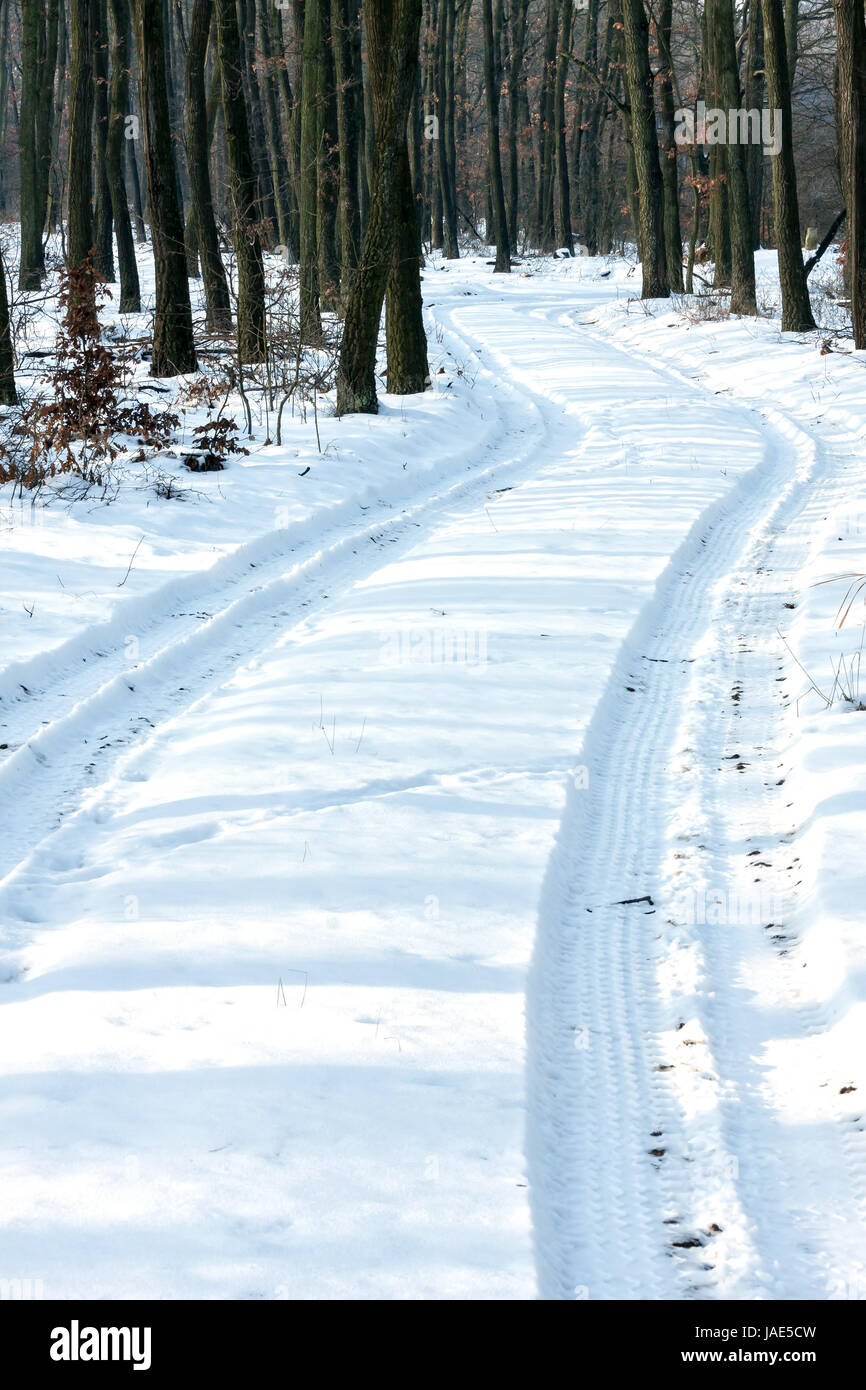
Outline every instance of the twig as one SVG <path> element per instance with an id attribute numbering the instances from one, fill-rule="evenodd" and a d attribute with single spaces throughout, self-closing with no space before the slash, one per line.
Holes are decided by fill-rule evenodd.
<path id="1" fill-rule="evenodd" d="M 135 559 L 139 549 L 146 536 L 142 535 L 133 553 L 123 579 L 119 583 L 116 587 L 123 587 L 128 579 L 130 573 Z"/>
<path id="2" fill-rule="evenodd" d="M 831 701 L 817 685 L 808 671 L 793 651 L 781 631 L 777 627 L 777 633 L 790 655 L 798 666 L 803 672 L 811 686 L 821 699 L 825 701 L 825 705 L 829 708 Z"/>

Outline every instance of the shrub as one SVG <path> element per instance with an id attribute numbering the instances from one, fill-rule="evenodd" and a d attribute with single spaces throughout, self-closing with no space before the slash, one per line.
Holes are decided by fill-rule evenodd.
<path id="1" fill-rule="evenodd" d="M 82 266 L 61 270 L 59 302 L 63 315 L 55 346 L 55 367 L 43 380 L 43 391 L 9 417 L 7 440 L 0 440 L 0 482 L 16 481 L 23 490 L 39 487 L 49 478 L 68 473 L 101 487 L 108 466 L 127 445 L 122 436 L 135 438 L 139 445 L 154 449 L 165 449 L 178 426 L 178 417 L 169 411 L 154 411 L 148 404 L 128 398 L 131 353 L 105 345 L 98 316 L 98 297 L 109 293 L 100 283 L 91 255 Z"/>

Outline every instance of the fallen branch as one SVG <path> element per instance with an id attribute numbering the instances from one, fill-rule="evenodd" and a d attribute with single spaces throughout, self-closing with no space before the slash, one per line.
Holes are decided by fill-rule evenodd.
<path id="1" fill-rule="evenodd" d="M 836 218 L 815 252 L 804 264 L 804 273 L 807 278 L 829 247 L 846 216 L 846 212 L 843 208 Z"/>

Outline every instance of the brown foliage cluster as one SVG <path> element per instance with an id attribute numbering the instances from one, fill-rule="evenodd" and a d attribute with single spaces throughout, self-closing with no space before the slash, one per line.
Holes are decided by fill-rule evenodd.
<path id="1" fill-rule="evenodd" d="M 0 482 L 15 481 L 24 489 L 34 489 L 50 478 L 65 474 L 77 476 L 87 484 L 104 485 L 106 467 L 127 447 L 130 436 L 143 448 L 164 449 L 180 423 L 177 416 L 167 410 L 155 411 L 146 403 L 128 400 L 126 391 L 131 359 L 129 351 L 110 349 L 103 340 L 98 315 L 98 293 L 105 293 L 91 256 L 80 267 L 62 270 L 59 301 L 63 316 L 55 347 L 56 366 L 47 379 L 50 395 L 40 395 L 21 408 L 10 427 L 8 441 L 0 441 Z"/>

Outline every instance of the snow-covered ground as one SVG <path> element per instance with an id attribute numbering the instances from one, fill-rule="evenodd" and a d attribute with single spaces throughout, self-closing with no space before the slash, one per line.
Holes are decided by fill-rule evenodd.
<path id="1" fill-rule="evenodd" d="M 424 270 L 433 388 L 421 398 L 385 398 L 379 417 L 291 421 L 280 448 L 257 440 L 222 473 L 188 479 L 183 501 L 127 486 L 113 503 L 31 508 L 0 489 L 0 1069 L 0 1277 L 40 1279 L 48 1296 L 266 1298 L 864 1298 L 864 1089 L 866 716 L 830 692 L 840 655 L 849 669 L 863 640 L 863 607 L 834 629 L 846 585 L 816 581 L 865 567 L 863 354 L 818 351 L 827 334 L 783 338 L 772 321 L 698 321 L 680 305 L 639 305 L 634 272 L 624 262 L 546 261 L 505 278 L 471 257 Z"/>

